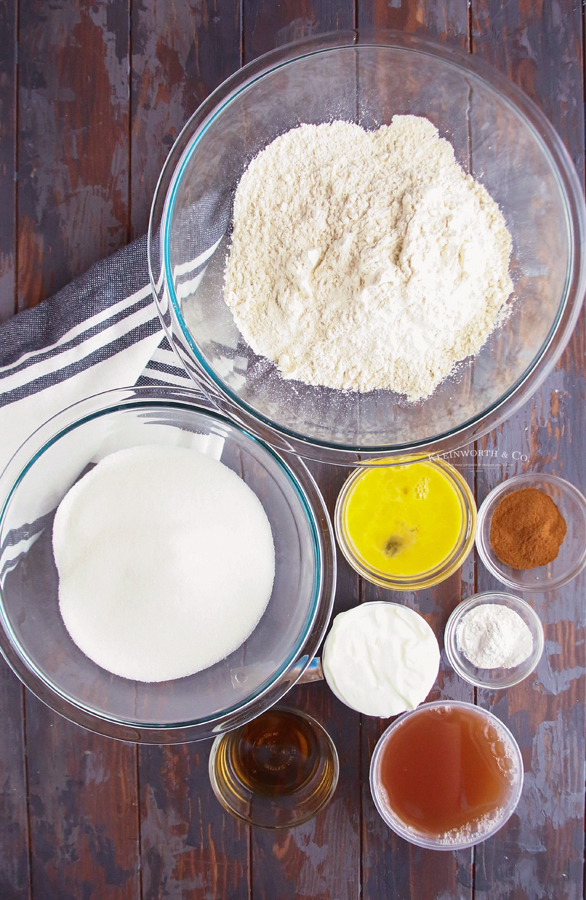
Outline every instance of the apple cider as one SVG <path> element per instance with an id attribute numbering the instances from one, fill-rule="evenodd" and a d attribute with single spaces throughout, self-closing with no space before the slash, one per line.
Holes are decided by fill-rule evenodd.
<path id="1" fill-rule="evenodd" d="M 482 839 L 497 829 L 511 813 L 511 797 L 518 792 L 521 773 L 517 747 L 508 732 L 495 718 L 468 704 L 445 703 L 438 705 L 431 704 L 405 716 L 382 741 L 375 768 L 375 788 L 379 805 L 386 807 L 392 819 L 396 819 L 405 831 L 429 840 L 450 844 L 467 843 Z"/>

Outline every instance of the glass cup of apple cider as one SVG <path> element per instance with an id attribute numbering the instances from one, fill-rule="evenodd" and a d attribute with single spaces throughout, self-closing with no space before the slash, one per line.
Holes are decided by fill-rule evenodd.
<path id="1" fill-rule="evenodd" d="M 518 744 L 506 726 L 492 714 L 471 704 L 458 701 L 439 701 L 420 705 L 415 711 L 406 713 L 396 719 L 381 736 L 372 758 L 370 772 L 371 792 L 378 811 L 388 826 L 407 841 L 430 849 L 451 850 L 469 847 L 483 841 L 500 829 L 513 813 L 521 793 L 523 781 L 523 764 Z"/>

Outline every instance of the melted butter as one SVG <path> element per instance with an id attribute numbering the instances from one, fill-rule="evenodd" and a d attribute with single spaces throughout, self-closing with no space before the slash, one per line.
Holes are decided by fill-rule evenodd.
<path id="1" fill-rule="evenodd" d="M 458 496 L 449 479 L 437 465 L 426 461 L 405 465 L 368 469 L 357 481 L 347 500 L 346 513 L 346 528 L 357 553 L 367 565 L 381 572 L 397 576 L 413 576 L 429 570 L 440 564 L 454 548 L 462 528 L 462 512 Z"/>

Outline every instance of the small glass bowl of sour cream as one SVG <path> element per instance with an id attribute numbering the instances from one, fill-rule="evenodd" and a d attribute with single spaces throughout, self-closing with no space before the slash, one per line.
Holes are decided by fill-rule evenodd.
<path id="1" fill-rule="evenodd" d="M 543 626 L 536 612 L 526 601 L 513 595 L 499 592 L 482 592 L 462 602 L 455 608 L 447 622 L 444 635 L 444 646 L 449 663 L 460 676 L 473 685 L 491 689 L 501 689 L 510 687 L 523 681 L 536 667 L 543 653 L 544 643 Z"/>

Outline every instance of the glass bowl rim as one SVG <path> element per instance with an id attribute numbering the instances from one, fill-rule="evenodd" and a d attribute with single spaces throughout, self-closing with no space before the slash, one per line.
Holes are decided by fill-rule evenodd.
<path id="1" fill-rule="evenodd" d="M 442 582 L 452 575 L 463 563 L 471 551 L 474 544 L 477 525 L 477 511 L 475 499 L 471 489 L 461 473 L 452 465 L 440 456 L 431 458 L 416 458 L 404 463 L 397 459 L 393 460 L 393 467 L 407 464 L 420 462 L 441 468 L 457 494 L 463 514 L 461 532 L 456 543 L 446 558 L 432 568 L 416 575 L 408 576 L 393 576 L 367 565 L 354 551 L 347 535 L 344 523 L 344 513 L 354 484 L 367 474 L 370 467 L 358 467 L 348 476 L 337 497 L 334 513 L 334 530 L 338 545 L 345 559 L 359 575 L 377 586 L 396 591 L 409 590 L 418 590 L 431 587 Z"/>
<path id="2" fill-rule="evenodd" d="M 512 414 L 539 386 L 551 370 L 569 339 L 577 320 L 586 290 L 586 272 L 581 249 L 586 239 L 586 208 L 580 183 L 570 156 L 556 131 L 539 107 L 518 87 L 484 61 L 459 49 L 400 32 L 356 29 L 313 36 L 270 51 L 239 69 L 228 78 L 203 102 L 186 123 L 166 160 L 157 184 L 151 210 L 147 241 L 147 252 L 152 291 L 163 326 L 172 346 L 174 342 L 165 321 L 158 294 L 159 281 L 164 282 L 183 336 L 195 357 L 201 386 L 213 396 L 218 393 L 234 418 L 243 417 L 249 427 L 267 429 L 273 440 L 295 442 L 299 453 L 320 460 L 320 454 L 329 454 L 331 462 L 356 464 L 355 453 L 375 459 L 382 454 L 395 454 L 427 449 L 433 452 L 459 447 L 486 433 Z M 358 47 L 385 48 L 426 54 L 485 82 L 524 122 L 532 132 L 558 181 L 563 202 L 568 240 L 568 267 L 564 289 L 553 323 L 537 354 L 508 390 L 483 410 L 452 429 L 408 443 L 367 446 L 334 443 L 301 434 L 276 423 L 241 399 L 219 378 L 200 353 L 185 322 L 170 278 L 169 233 L 176 193 L 187 161 L 210 124 L 234 98 L 264 76 L 302 58 L 337 50 L 352 50 Z M 158 277 L 153 266 L 156 210 L 163 194 L 161 243 L 163 260 Z"/>
<path id="3" fill-rule="evenodd" d="M 414 710 L 406 712 L 397 717 L 385 730 L 377 741 L 371 760 L 369 772 L 369 784 L 372 798 L 378 813 L 390 829 L 408 842 L 427 849 L 442 851 L 451 851 L 465 849 L 478 845 L 491 837 L 501 829 L 513 814 L 519 802 L 524 782 L 524 766 L 521 751 L 517 741 L 507 725 L 492 712 L 472 703 L 455 700 L 439 700 L 421 704 Z M 407 828 L 401 829 L 401 825 L 395 821 L 391 822 L 389 814 L 382 806 L 374 786 L 375 768 L 389 733 L 409 717 L 424 709 L 453 706 L 474 710 L 477 714 L 485 716 L 497 723 L 498 727 L 502 729 L 509 740 L 516 758 L 518 775 L 517 783 L 511 793 L 503 816 L 495 827 L 478 840 L 471 840 L 445 845 L 418 835 L 414 836 L 410 834 Z"/>
<path id="4" fill-rule="evenodd" d="M 269 831 L 276 831 L 304 824 L 314 818 L 330 801 L 338 785 L 340 770 L 339 755 L 335 743 L 325 726 L 305 710 L 279 702 L 271 709 L 290 712 L 303 718 L 322 733 L 330 750 L 333 764 L 333 774 L 331 786 L 317 807 L 306 814 L 293 824 L 271 825 L 267 824 L 259 825 L 252 822 L 225 803 L 218 784 L 219 780 L 216 775 L 215 763 L 220 745 L 226 735 L 218 735 L 213 742 L 208 761 L 208 774 L 212 789 L 219 803 L 234 817 L 245 824 L 263 828 Z"/>
<path id="5" fill-rule="evenodd" d="M 420 611 L 409 606 L 405 603 L 395 600 L 380 599 L 361 602 L 354 606 L 341 611 L 336 615 L 344 615 L 345 613 L 352 612 L 357 609 L 362 609 L 373 606 L 385 607 L 394 606 L 420 617 L 429 625 L 426 618 Z M 370 718 L 377 718 L 366 713 L 363 713 L 350 704 L 347 700 L 340 695 L 333 685 L 329 682 L 324 664 L 324 659 L 327 642 L 331 632 L 331 628 L 324 640 L 321 651 L 321 660 L 322 664 L 323 678 L 332 694 L 342 703 L 347 707 L 363 716 Z M 406 710 L 396 714 L 397 717 L 413 710 Z M 432 630 L 437 642 L 437 636 L 434 629 Z M 438 652 L 439 650 L 439 640 L 438 642 Z M 393 716 L 389 716 L 388 718 L 393 718 Z"/>
<path id="6" fill-rule="evenodd" d="M 194 389 L 145 386 L 113 389 L 90 396 L 67 407 L 48 419 L 23 442 L 0 475 L 0 532 L 4 525 L 6 510 L 23 479 L 44 452 L 66 434 L 92 420 L 125 409 L 181 409 L 202 414 L 242 434 L 269 454 L 294 489 L 309 524 L 316 563 L 312 602 L 302 634 L 291 652 L 275 674 L 242 703 L 206 718 L 165 724 L 132 722 L 100 712 L 91 706 L 73 698 L 42 674 L 16 638 L 5 611 L 1 587 L 0 592 L 0 652 L 19 679 L 34 695 L 60 715 L 92 731 L 117 739 L 145 743 L 175 743 L 212 737 L 253 718 L 276 703 L 302 675 L 315 653 L 331 619 L 336 585 L 336 556 L 334 535 L 323 497 L 303 460 L 291 453 L 296 473 L 275 449 L 258 436 L 223 414 Z"/>
<path id="7" fill-rule="evenodd" d="M 532 673 L 542 656 L 545 642 L 543 625 L 536 611 L 523 599 L 502 591 L 484 591 L 473 595 L 457 605 L 449 617 L 444 630 L 444 646 L 448 661 L 456 673 L 470 684 L 489 690 L 499 690 L 508 688 L 520 683 Z M 491 602 L 524 614 L 532 623 L 535 633 L 533 650 L 529 657 L 513 669 L 505 670 L 511 673 L 508 677 L 494 683 L 487 681 L 468 672 L 460 661 L 462 655 L 457 646 L 457 628 L 464 615 L 472 609 L 485 605 Z M 485 671 L 469 663 L 477 672 Z"/>
<path id="8" fill-rule="evenodd" d="M 518 484 L 520 490 L 525 484 L 528 488 L 532 482 L 540 481 L 554 485 L 574 500 L 581 511 L 586 529 L 586 498 L 572 483 L 558 476 L 546 473 L 527 472 L 515 475 L 499 483 L 487 495 L 478 509 L 477 529 L 475 543 L 480 558 L 487 569 L 499 582 L 509 587 L 527 593 L 543 593 L 562 587 L 580 574 L 586 566 L 586 543 L 579 558 L 569 571 L 545 582 L 526 583 L 513 578 L 501 568 L 500 561 L 494 562 L 488 551 L 490 522 L 489 516 L 493 511 L 498 500 Z M 508 565 L 506 569 L 513 569 Z"/>

